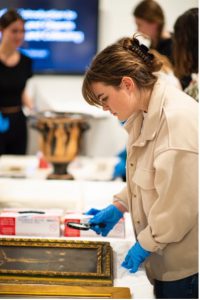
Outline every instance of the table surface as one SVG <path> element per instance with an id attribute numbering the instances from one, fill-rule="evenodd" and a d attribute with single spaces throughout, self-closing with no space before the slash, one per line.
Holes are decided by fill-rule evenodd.
<path id="1" fill-rule="evenodd" d="M 124 182 L 112 181 L 98 181 L 84 180 L 66 181 L 46 180 L 44 175 L 46 170 L 37 170 L 33 177 L 26 179 L 0 178 L 0 208 L 10 207 L 51 208 L 61 208 L 79 211 L 85 211 L 92 207 L 100 208 L 101 209 L 111 203 L 113 194 L 118 192 L 125 184 Z M 132 227 L 131 220 L 129 213 L 125 213 L 125 227 L 126 229 L 125 238 L 118 238 L 98 237 L 76 238 L 74 239 L 89 240 L 98 240 L 109 241 L 113 249 L 114 269 L 114 286 L 119 287 L 129 287 L 133 298 L 137 299 L 144 298 L 150 299 L 154 298 L 152 285 L 149 282 L 146 276 L 144 269 L 140 268 L 138 272 L 134 274 L 129 273 L 126 269 L 121 266 L 128 250 L 135 243 L 135 238 Z M 26 164 L 35 168 L 36 166 L 36 161 L 34 157 L 22 157 L 20 158 L 14 158 L 16 165 L 26 166 Z M 4 166 L 6 169 L 6 161 L 5 158 L 2 164 L 0 159 L 0 167 Z M 74 238 L 69 238 L 61 237 L 61 239 L 72 239 Z"/>
<path id="2" fill-rule="evenodd" d="M 0 178 L 37 179 L 46 179 L 47 175 L 52 174 L 52 165 L 47 163 L 44 158 L 42 158 L 46 165 L 42 168 L 39 168 L 40 161 L 42 154 L 38 153 L 37 155 L 26 155 L 28 156 L 20 155 L 2 155 L 0 158 Z M 112 179 L 113 169 L 115 165 L 120 159 L 116 157 L 95 157 L 77 156 L 68 166 L 68 172 L 73 175 L 74 179 L 79 180 L 87 180 L 108 181 Z"/>

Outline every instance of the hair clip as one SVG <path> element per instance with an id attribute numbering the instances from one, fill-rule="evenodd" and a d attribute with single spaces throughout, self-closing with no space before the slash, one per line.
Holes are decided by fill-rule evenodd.
<path id="1" fill-rule="evenodd" d="M 149 50 L 148 47 L 147 47 L 143 44 L 141 44 L 140 47 L 141 51 L 146 54 Z"/>
<path id="2" fill-rule="evenodd" d="M 154 59 L 154 54 L 150 53 L 148 53 L 149 59 L 152 60 Z"/>
<path id="3" fill-rule="evenodd" d="M 138 39 L 134 38 L 132 42 L 133 47 L 134 45 L 139 46 L 140 46 L 139 41 Z"/>

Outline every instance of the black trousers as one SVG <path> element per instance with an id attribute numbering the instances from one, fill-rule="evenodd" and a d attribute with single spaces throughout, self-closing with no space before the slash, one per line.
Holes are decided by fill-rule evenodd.
<path id="1" fill-rule="evenodd" d="M 196 274 L 186 278 L 174 281 L 161 281 L 155 280 L 154 287 L 154 293 L 156 298 L 159 299 L 198 299 L 198 274 Z"/>
<path id="2" fill-rule="evenodd" d="M 3 114 L 3 116 L 9 118 L 9 121 L 10 125 L 8 131 L 4 132 L 5 133 L 0 133 L 0 155 L 7 154 L 21 155 L 26 154 L 27 142 L 27 129 L 26 118 L 21 110 L 20 112 L 7 114 Z"/>

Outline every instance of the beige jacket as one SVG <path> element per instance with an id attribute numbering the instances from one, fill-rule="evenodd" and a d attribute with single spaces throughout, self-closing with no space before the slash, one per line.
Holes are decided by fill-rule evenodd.
<path id="1" fill-rule="evenodd" d="M 183 92 L 159 80 L 154 87 L 145 119 L 142 113 L 138 113 L 130 117 L 124 125 L 129 134 L 129 138 L 127 146 L 127 187 L 114 197 L 129 207 L 136 236 L 143 248 L 153 252 L 145 262 L 146 271 L 149 278 L 165 281 L 177 280 L 189 276 L 198 272 L 198 211 L 198 133 L 198 103 Z"/>

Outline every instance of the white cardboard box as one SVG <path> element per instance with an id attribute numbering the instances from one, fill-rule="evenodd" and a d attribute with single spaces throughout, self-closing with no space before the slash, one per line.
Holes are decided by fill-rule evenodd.
<path id="1" fill-rule="evenodd" d="M 63 214 L 63 209 L 30 209 L 26 208 L 20 209 L 9 208 L 7 209 L 3 209 L 0 214 L 0 234 L 3 235 L 39 236 L 42 237 L 60 237 L 60 231 L 61 217 Z"/>
<path id="2" fill-rule="evenodd" d="M 86 215 L 79 213 L 69 213 L 71 214 L 66 214 L 64 218 L 64 236 L 69 237 L 98 237 L 99 235 L 97 234 L 91 229 L 84 231 L 86 230 L 80 230 L 71 228 L 67 226 L 67 222 L 86 223 L 94 216 L 90 215 Z M 125 222 L 124 218 L 121 218 L 120 220 L 110 232 L 109 231 L 108 237 L 120 238 L 124 238 L 125 236 Z"/>

